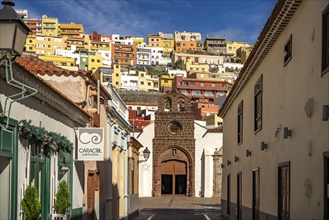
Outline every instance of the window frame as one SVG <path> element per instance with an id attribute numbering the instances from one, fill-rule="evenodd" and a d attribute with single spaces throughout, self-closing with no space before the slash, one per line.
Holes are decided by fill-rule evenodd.
<path id="1" fill-rule="evenodd" d="M 325 74 L 329 72 L 329 3 L 322 14 L 322 59 L 321 68 L 322 72 L 321 73 L 321 77 L 325 75 Z M 326 22 L 326 17 L 327 19 L 328 22 Z"/>
<path id="2" fill-rule="evenodd" d="M 289 63 L 292 58 L 292 34 L 291 34 L 286 42 L 284 46 L 284 67 Z M 288 58 L 286 59 L 285 55 L 286 49 L 290 49 L 289 50 L 290 53 Z"/>
<path id="3" fill-rule="evenodd" d="M 238 144 L 242 144 L 243 142 L 243 101 L 242 99 L 238 105 L 237 112 L 237 140 Z M 241 120 L 240 118 L 241 116 Z"/>
<path id="4" fill-rule="evenodd" d="M 263 118 L 263 79 L 263 75 L 262 73 L 260 77 L 257 81 L 254 87 L 254 132 L 256 133 L 261 130 L 262 130 Z M 260 121 L 260 125 L 258 125 L 258 121 Z M 260 100 L 258 100 L 258 98 L 260 95 Z M 260 101 L 260 104 L 258 104 L 258 101 Z M 259 90 L 258 88 L 259 85 Z M 257 108 L 259 107 L 260 109 Z"/>

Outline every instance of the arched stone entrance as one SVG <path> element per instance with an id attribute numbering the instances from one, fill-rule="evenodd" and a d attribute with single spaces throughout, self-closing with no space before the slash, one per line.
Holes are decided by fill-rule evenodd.
<path id="1" fill-rule="evenodd" d="M 181 147 L 175 146 L 171 146 L 162 151 L 159 156 L 155 161 L 154 180 L 154 188 L 155 196 L 172 195 L 180 195 L 193 196 L 194 193 L 193 188 L 194 184 L 193 177 L 194 179 L 193 170 L 193 162 L 191 157 L 188 151 Z"/>
<path id="2" fill-rule="evenodd" d="M 187 189 L 187 181 L 188 177 L 187 166 L 186 162 L 177 160 L 171 160 L 167 161 L 162 161 L 161 164 L 161 195 L 176 195 L 181 194 L 185 195 L 188 190 Z"/>

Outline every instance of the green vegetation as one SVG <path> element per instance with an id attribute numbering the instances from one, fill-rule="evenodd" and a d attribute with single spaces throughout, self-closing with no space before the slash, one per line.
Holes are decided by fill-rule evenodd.
<path id="1" fill-rule="evenodd" d="M 34 220 L 38 219 L 38 218 L 41 213 L 41 204 L 39 200 L 39 197 L 37 188 L 34 186 L 29 185 L 26 190 L 24 196 L 24 197 L 21 203 L 23 211 L 24 211 L 25 217 L 26 220 Z"/>
<path id="2" fill-rule="evenodd" d="M 56 213 L 60 214 L 64 214 L 66 213 L 68 208 L 70 204 L 69 197 L 68 186 L 65 180 L 64 180 L 60 182 L 59 187 L 59 188 L 56 194 L 55 207 L 54 206 Z"/>

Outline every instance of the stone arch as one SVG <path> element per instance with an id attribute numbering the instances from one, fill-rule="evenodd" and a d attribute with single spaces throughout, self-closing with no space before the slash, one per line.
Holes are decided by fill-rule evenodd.
<path id="1" fill-rule="evenodd" d="M 186 101 L 184 97 L 179 97 L 177 100 L 177 110 L 180 112 L 185 111 L 185 103 Z"/>
<path id="2" fill-rule="evenodd" d="M 159 151 L 157 156 L 154 161 L 154 175 L 153 188 L 154 196 L 160 196 L 163 194 L 168 194 L 163 192 L 164 188 L 163 180 L 164 176 L 171 176 L 172 186 L 172 190 L 170 194 L 174 195 L 177 194 L 184 194 L 187 196 L 194 196 L 194 160 L 191 153 L 187 148 L 182 146 L 176 145 L 169 145 Z M 182 193 L 178 193 L 175 189 L 175 183 L 177 188 L 178 177 L 181 181 L 185 182 L 183 188 Z M 171 175 L 164 175 L 169 174 Z"/>
<path id="3" fill-rule="evenodd" d="M 172 107 L 172 101 L 170 97 L 166 97 L 164 100 L 164 111 L 166 112 L 170 112 Z"/>

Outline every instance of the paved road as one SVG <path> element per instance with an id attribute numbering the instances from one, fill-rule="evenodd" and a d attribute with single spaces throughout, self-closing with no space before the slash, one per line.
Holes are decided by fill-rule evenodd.
<path id="1" fill-rule="evenodd" d="M 138 216 L 131 219 L 133 220 L 222 220 L 220 213 L 220 204 L 218 198 L 197 198 L 185 197 L 174 197 L 144 198 L 140 198 L 140 212 Z"/>

